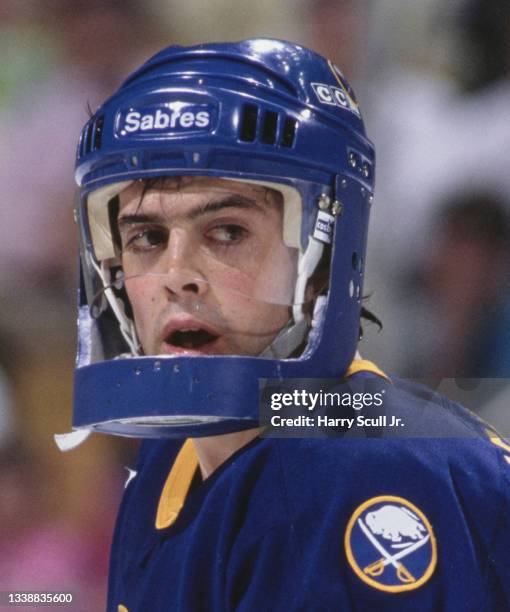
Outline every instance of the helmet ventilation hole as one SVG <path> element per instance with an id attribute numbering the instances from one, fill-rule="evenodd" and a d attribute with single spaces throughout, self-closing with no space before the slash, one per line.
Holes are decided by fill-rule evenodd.
<path id="1" fill-rule="evenodd" d="M 101 148 L 104 122 L 104 115 L 101 115 L 96 118 L 94 116 L 85 126 L 80 137 L 79 148 L 79 158 Z"/>
<path id="2" fill-rule="evenodd" d="M 240 140 L 247 142 L 253 142 L 256 138 L 258 114 L 258 106 L 246 104 L 243 108 L 240 130 Z"/>
<path id="3" fill-rule="evenodd" d="M 297 121 L 282 114 L 269 110 L 265 110 L 261 123 L 260 134 L 260 142 L 267 145 L 277 145 L 288 148 L 291 148 L 294 144 L 297 125 Z M 257 139 L 260 111 L 257 105 L 249 104 L 244 104 L 242 111 L 239 132 L 239 139 L 244 142 L 255 142 Z"/>
<path id="4" fill-rule="evenodd" d="M 266 144 L 274 145 L 276 141 L 276 137 L 278 122 L 278 115 L 275 111 L 265 111 L 262 133 L 262 142 Z"/>
<path id="5" fill-rule="evenodd" d="M 94 128 L 93 147 L 94 150 L 98 150 L 101 148 L 103 128 L 104 122 L 104 115 L 100 115 L 96 120 Z"/>
<path id="6" fill-rule="evenodd" d="M 284 123 L 280 142 L 281 146 L 289 148 L 293 146 L 295 137 L 296 127 L 297 122 L 293 119 L 286 117 Z"/>

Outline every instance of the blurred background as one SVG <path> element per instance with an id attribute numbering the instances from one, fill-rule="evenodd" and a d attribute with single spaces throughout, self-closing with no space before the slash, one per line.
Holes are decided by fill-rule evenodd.
<path id="1" fill-rule="evenodd" d="M 108 551 L 115 513 L 137 442 L 95 435 L 77 450 L 63 455 L 57 451 L 51 434 L 69 431 L 75 340 L 76 234 L 72 216 L 74 147 L 88 113 L 116 88 L 131 69 L 165 45 L 269 36 L 304 43 L 337 62 L 358 94 L 370 138 L 376 143 L 378 161 L 376 198 L 373 206 L 365 293 L 367 307 L 383 321 L 384 330 L 367 323 L 361 351 L 391 373 L 418 378 L 506 378 L 510 372 L 510 279 L 508 274 L 510 233 L 510 5 L 507 0 L 236 0 L 56 0 L 1 0 L 0 11 L 0 253 L 0 589 L 74 591 L 78 610 L 104 609 Z M 499 423 L 508 423 L 509 399 L 505 393 L 480 404 L 480 413 Z"/>

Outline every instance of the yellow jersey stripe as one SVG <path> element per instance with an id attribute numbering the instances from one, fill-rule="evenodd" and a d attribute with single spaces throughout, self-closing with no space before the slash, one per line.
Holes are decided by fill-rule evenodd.
<path id="1" fill-rule="evenodd" d="M 183 445 L 177 456 L 163 488 L 160 498 L 157 511 L 155 525 L 156 529 L 165 529 L 172 525 L 176 520 L 184 504 L 194 476 L 198 466 L 198 460 L 193 443 L 192 439 L 187 439 Z"/>
<path id="2" fill-rule="evenodd" d="M 346 376 L 349 377 L 359 372 L 364 371 L 373 373 L 388 380 L 389 381 L 390 379 L 385 373 L 372 362 L 368 360 L 360 359 L 355 359 L 351 364 L 346 372 Z"/>

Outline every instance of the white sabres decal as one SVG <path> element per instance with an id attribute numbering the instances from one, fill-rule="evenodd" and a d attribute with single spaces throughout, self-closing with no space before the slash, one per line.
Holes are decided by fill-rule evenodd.
<path id="1" fill-rule="evenodd" d="M 168 129 L 181 128 L 187 129 L 195 127 L 200 128 L 205 128 L 209 126 L 210 120 L 210 115 L 208 111 L 199 111 L 195 113 L 191 111 L 186 111 L 182 113 L 175 111 L 168 112 L 158 108 L 154 113 L 151 112 L 143 114 L 135 110 L 128 113 L 125 118 L 121 134 L 130 133 L 135 133 L 139 131 L 158 130 L 164 131 Z"/>

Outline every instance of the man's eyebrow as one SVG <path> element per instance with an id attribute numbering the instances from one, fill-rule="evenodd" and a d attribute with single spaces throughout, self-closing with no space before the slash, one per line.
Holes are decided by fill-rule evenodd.
<path id="1" fill-rule="evenodd" d="M 119 215 L 118 222 L 119 227 L 125 226 L 133 224 L 144 223 L 162 223 L 165 221 L 165 217 L 159 214 L 155 214 L 135 213 L 136 214 Z"/>
<path id="2" fill-rule="evenodd" d="M 194 208 L 183 215 L 184 218 L 193 220 L 202 215 L 227 208 L 251 209 L 264 214 L 265 208 L 255 200 L 241 195 L 230 195 L 218 200 L 212 200 Z M 119 227 L 135 224 L 151 223 L 160 224 L 167 222 L 169 217 L 156 213 L 143 213 L 139 212 L 132 214 L 120 214 L 118 220 Z"/>
<path id="3" fill-rule="evenodd" d="M 190 211 L 184 216 L 189 219 L 194 219 L 204 214 L 215 212 L 227 208 L 251 209 L 264 213 L 266 209 L 255 200 L 241 195 L 230 195 L 218 200 L 212 200 Z"/>

